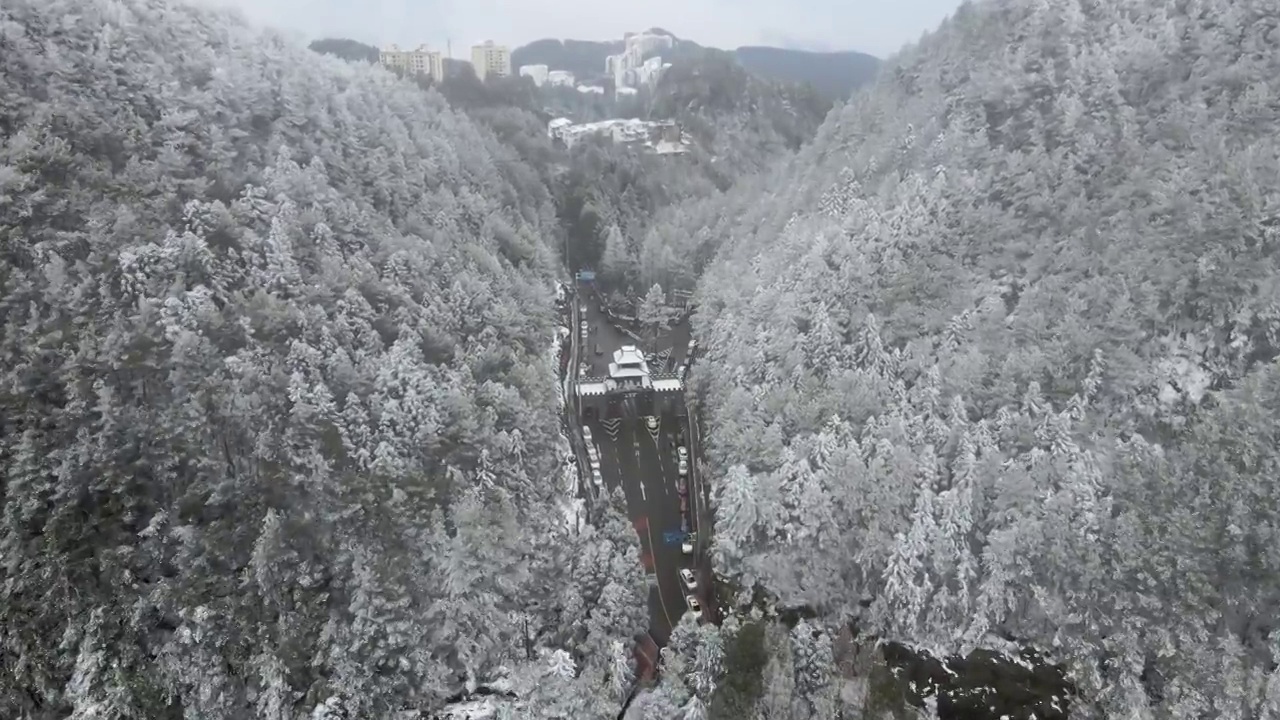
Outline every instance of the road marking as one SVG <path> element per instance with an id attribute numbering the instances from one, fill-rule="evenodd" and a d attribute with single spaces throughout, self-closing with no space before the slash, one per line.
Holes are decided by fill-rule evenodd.
<path id="1" fill-rule="evenodd" d="M 651 433 L 650 438 L 653 442 L 655 447 L 655 452 L 658 458 L 659 470 L 663 478 L 664 482 L 661 483 L 663 494 L 668 496 L 671 494 L 669 484 L 665 482 L 665 475 L 664 464 L 662 460 L 662 448 L 658 438 Z"/>
<path id="2" fill-rule="evenodd" d="M 662 607 L 663 613 L 668 623 L 668 635 L 676 624 L 672 622 L 670 613 L 665 603 L 665 598 L 662 590 L 661 577 L 661 572 L 657 562 L 658 554 L 655 549 L 651 527 L 649 523 L 646 523 L 646 532 L 648 536 L 650 552 L 653 558 L 655 583 L 658 589 L 660 605 Z"/>
<path id="3" fill-rule="evenodd" d="M 643 479 L 640 483 L 640 487 L 641 495 L 643 500 L 647 501 L 647 496 Z"/>

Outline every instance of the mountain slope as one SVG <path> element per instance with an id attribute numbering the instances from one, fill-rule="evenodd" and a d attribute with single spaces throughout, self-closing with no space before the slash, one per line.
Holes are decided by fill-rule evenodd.
<path id="1" fill-rule="evenodd" d="M 650 106 L 650 117 L 675 119 L 698 140 L 698 146 L 717 159 L 723 173 L 732 177 L 764 169 L 787 152 L 794 152 L 813 136 L 831 106 L 830 102 L 804 87 L 763 80 L 748 73 L 727 53 L 708 49 L 697 57 L 684 60 L 665 72 L 654 91 Z"/>
<path id="2" fill-rule="evenodd" d="M 855 52 L 815 52 L 765 47 L 745 46 L 732 51 L 725 51 L 750 73 L 771 81 L 810 85 L 829 101 L 846 99 L 856 89 L 873 80 L 880 61 L 872 56 Z M 583 78 L 603 76 L 607 57 L 622 52 L 624 41 L 590 41 L 543 39 L 512 50 L 512 68 L 528 64 L 545 64 L 554 70 L 568 70 Z M 722 52 L 673 36 L 675 47 L 662 53 L 665 60 L 677 63 L 702 57 L 706 51 Z M 671 34 L 654 28 L 652 33 Z"/>
<path id="3" fill-rule="evenodd" d="M 787 170 L 756 191 L 689 217 L 688 237 L 713 227 L 722 251 L 702 280 L 695 329 L 707 355 L 692 377 L 708 417 L 717 510 L 717 564 L 748 588 L 759 585 L 785 607 L 804 605 L 835 635 L 852 619 L 861 631 L 941 655 L 1030 645 L 1067 664 L 1081 717 L 1219 717 L 1280 707 L 1272 615 L 1280 597 L 1280 567 L 1267 539 L 1280 531 L 1277 494 L 1280 321 L 1280 179 L 1277 20 L 1263 0 L 1107 4 L 1000 0 L 963 6 L 942 28 L 886 65 L 870 93 L 833 114 Z"/>
<path id="4" fill-rule="evenodd" d="M 580 77 L 589 77 L 604 74 L 605 60 L 608 56 L 622 52 L 624 45 L 622 40 L 608 41 L 587 41 L 567 39 L 541 39 L 513 49 L 511 55 L 512 68 L 517 69 L 522 65 L 545 64 L 554 70 L 566 70 Z"/>
<path id="5" fill-rule="evenodd" d="M 835 52 L 819 52 L 756 46 L 743 46 L 734 50 L 734 57 L 747 71 L 766 79 L 790 83 L 809 85 L 822 95 L 835 99 L 846 99 L 857 89 L 873 81 L 881 60 L 870 55 L 853 51 Z"/>
<path id="6" fill-rule="evenodd" d="M 0 9 L 0 123 L 8 132 L 0 152 L 0 547 L 0 718 L 393 718 L 411 711 L 429 716 L 478 685 L 502 680 L 531 714 L 615 718 L 630 681 L 624 641 L 644 625 L 645 585 L 634 532 L 613 505 L 593 509 L 600 528 L 565 521 L 564 455 L 551 345 L 555 218 L 548 191 L 512 152 L 430 93 L 377 68 L 323 58 L 215 12 L 157 0 L 16 0 Z"/>

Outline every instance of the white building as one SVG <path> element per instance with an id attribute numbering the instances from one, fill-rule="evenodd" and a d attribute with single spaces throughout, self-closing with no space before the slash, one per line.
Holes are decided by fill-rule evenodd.
<path id="1" fill-rule="evenodd" d="M 572 72 L 559 70 L 549 71 L 547 78 L 548 83 L 555 86 L 560 86 L 573 87 L 575 83 L 575 77 Z"/>
<path id="2" fill-rule="evenodd" d="M 647 33 L 627 33 L 624 37 L 624 52 L 606 57 L 605 72 L 614 78 L 615 87 L 628 87 L 640 84 L 650 84 L 655 83 L 663 67 L 662 59 L 657 57 L 644 60 L 644 56 L 659 49 L 670 49 L 674 43 L 671 36 Z"/>
<path id="3" fill-rule="evenodd" d="M 651 88 L 656 85 L 663 71 L 666 67 L 670 67 L 669 63 L 663 63 L 662 58 L 654 56 L 645 61 L 638 67 L 633 72 L 636 85 L 643 85 Z"/>
<path id="4" fill-rule="evenodd" d="M 635 345 L 625 345 L 613 353 L 613 359 L 609 364 L 609 378 L 611 389 L 634 388 L 651 388 L 650 371 L 643 355 Z"/>
<path id="5" fill-rule="evenodd" d="M 471 53 L 471 60 L 477 76 L 482 80 L 492 76 L 507 76 L 511 75 L 510 52 L 506 46 L 497 45 L 492 41 L 487 41 L 481 44 L 473 46 Z"/>
<path id="6" fill-rule="evenodd" d="M 547 82 L 549 73 L 548 66 L 544 64 L 538 64 L 534 65 L 524 65 L 519 68 L 519 76 L 528 77 L 532 79 L 536 86 L 541 87 Z"/>
<path id="7" fill-rule="evenodd" d="M 641 351 L 635 345 L 625 345 L 613 353 L 613 359 L 609 365 L 609 376 L 605 378 L 585 378 L 577 384 L 577 391 L 580 396 L 598 396 L 617 391 L 644 390 L 652 390 L 661 392 L 682 391 L 684 387 L 682 380 L 674 376 L 665 376 L 655 381 Z"/>
<path id="8" fill-rule="evenodd" d="M 612 76 L 616 87 L 629 86 L 631 82 L 631 75 L 635 69 L 641 65 L 643 54 L 638 45 L 628 44 L 622 53 L 606 57 L 606 73 Z"/>
<path id="9" fill-rule="evenodd" d="M 429 50 L 424 44 L 413 50 L 401 50 L 398 45 L 393 44 L 380 51 L 379 64 L 388 68 L 397 68 L 407 72 L 422 75 L 428 75 L 437 81 L 443 80 L 443 58 L 441 52 Z"/>
<path id="10" fill-rule="evenodd" d="M 548 123 L 548 136 L 560 141 L 570 148 L 583 139 L 594 136 L 607 137 L 614 143 L 635 145 L 646 151 L 662 155 L 689 153 L 692 140 L 674 121 L 649 121 L 637 119 L 613 119 L 575 125 L 567 118 L 557 118 Z"/>
<path id="11" fill-rule="evenodd" d="M 566 129 L 572 127 L 573 123 L 570 119 L 561 117 L 551 120 L 548 126 L 548 136 L 552 139 L 559 139 L 563 141 Z"/>
<path id="12" fill-rule="evenodd" d="M 628 33 L 624 34 L 624 41 L 629 45 L 633 45 L 639 48 L 642 55 L 658 50 L 665 49 L 671 49 L 673 46 L 673 39 L 670 35 L 658 34 L 644 32 L 642 33 Z"/>

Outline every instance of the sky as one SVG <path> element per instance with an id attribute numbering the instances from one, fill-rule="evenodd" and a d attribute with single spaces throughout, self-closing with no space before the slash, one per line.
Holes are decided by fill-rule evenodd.
<path id="1" fill-rule="evenodd" d="M 856 50 L 884 58 L 934 28 L 959 5 L 960 0 L 634 0 L 625 3 L 620 0 L 193 0 L 205 4 L 238 6 L 251 21 L 289 32 L 307 41 L 323 37 L 344 37 L 379 46 L 392 43 L 415 47 L 423 43 L 443 50 L 450 40 L 454 57 L 467 57 L 469 45 L 490 39 L 513 48 L 541 38 L 600 40 L 620 39 L 624 32 L 658 27 L 703 45 L 728 49 L 744 45 L 761 45 L 814 50 Z"/>

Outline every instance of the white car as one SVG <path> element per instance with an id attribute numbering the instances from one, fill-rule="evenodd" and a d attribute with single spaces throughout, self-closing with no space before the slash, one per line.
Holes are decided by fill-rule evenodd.
<path id="1" fill-rule="evenodd" d="M 694 551 L 694 545 L 695 537 L 693 534 L 689 534 L 682 543 L 681 548 L 683 553 L 687 555 L 692 555 Z"/>
<path id="2" fill-rule="evenodd" d="M 586 425 L 582 425 L 582 433 L 585 441 L 589 444 L 592 442 L 592 433 L 590 427 Z"/>
<path id="3" fill-rule="evenodd" d="M 589 458 L 590 466 L 593 472 L 598 473 L 601 471 L 601 464 L 598 456 L 594 456 Z"/>
<path id="4" fill-rule="evenodd" d="M 679 475 L 684 476 L 688 474 L 688 463 L 686 458 L 682 457 L 678 460 L 678 471 Z"/>
<path id="5" fill-rule="evenodd" d="M 685 597 L 689 610 L 695 613 L 700 613 L 700 604 L 695 596 L 691 594 L 689 594 Z"/>
<path id="6" fill-rule="evenodd" d="M 697 582 L 694 574 L 689 568 L 680 568 L 679 573 L 680 577 L 690 592 L 694 591 L 697 587 Z"/>
<path id="7" fill-rule="evenodd" d="M 687 461 L 688 453 L 687 449 L 683 446 L 678 446 L 677 451 L 677 455 L 680 461 Z"/>
<path id="8" fill-rule="evenodd" d="M 654 431 L 658 430 L 659 425 L 657 416 L 647 416 L 646 424 L 649 430 Z"/>

